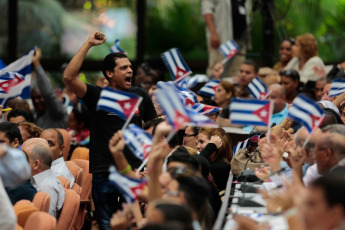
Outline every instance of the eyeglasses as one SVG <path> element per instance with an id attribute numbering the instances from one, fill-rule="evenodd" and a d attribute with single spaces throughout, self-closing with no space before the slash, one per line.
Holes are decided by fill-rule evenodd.
<path id="1" fill-rule="evenodd" d="M 184 134 L 183 138 L 184 137 L 185 138 L 195 136 L 197 136 L 197 134 Z"/>

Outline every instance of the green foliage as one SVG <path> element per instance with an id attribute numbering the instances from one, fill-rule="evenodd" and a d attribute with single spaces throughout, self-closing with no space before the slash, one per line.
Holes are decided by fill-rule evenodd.
<path id="1" fill-rule="evenodd" d="M 158 1 L 149 0 L 148 3 L 146 21 L 146 52 L 149 56 L 158 55 L 173 47 L 179 48 L 185 59 L 205 59 L 207 54 L 206 51 L 205 30 L 205 26 L 202 20 L 200 10 L 200 1 L 191 1 L 175 0 L 164 6 L 160 6 L 156 4 Z"/>

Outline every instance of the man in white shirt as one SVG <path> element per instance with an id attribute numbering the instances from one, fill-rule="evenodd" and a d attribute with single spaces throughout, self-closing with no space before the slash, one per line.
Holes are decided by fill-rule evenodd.
<path id="1" fill-rule="evenodd" d="M 32 177 L 31 181 L 33 186 L 37 189 L 38 192 L 41 191 L 45 192 L 50 195 L 50 203 L 49 214 L 55 217 L 58 217 L 58 214 L 62 207 L 64 202 L 65 194 L 64 190 L 60 182 L 57 178 L 52 172 L 50 168 L 53 160 L 52 152 L 48 146 L 42 144 L 38 144 L 33 148 L 31 153 L 28 153 L 29 157 L 29 161 L 32 173 Z"/>
<path id="2" fill-rule="evenodd" d="M 14 212 L 13 207 L 10 201 L 4 188 L 5 187 L 15 188 L 23 182 L 30 177 L 30 168 L 24 153 L 22 151 L 15 149 L 10 149 L 4 145 L 0 145 L 0 223 L 1 229 L 8 230 L 14 230 L 17 222 L 16 216 Z"/>
<path id="3" fill-rule="evenodd" d="M 70 187 L 71 189 L 75 181 L 75 179 L 72 174 L 68 169 L 64 160 L 63 156 L 64 142 L 62 134 L 56 129 L 54 129 L 50 128 L 43 131 L 41 135 L 41 138 L 45 139 L 48 143 L 52 152 L 53 156 L 53 161 L 51 167 L 51 169 L 53 173 L 56 177 L 59 176 L 63 176 L 70 181 Z"/>

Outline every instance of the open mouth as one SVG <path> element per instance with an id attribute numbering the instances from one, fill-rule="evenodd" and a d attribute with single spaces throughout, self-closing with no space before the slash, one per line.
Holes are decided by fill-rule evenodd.
<path id="1" fill-rule="evenodd" d="M 127 83 L 131 83 L 131 81 L 132 77 L 126 77 L 125 80 Z"/>

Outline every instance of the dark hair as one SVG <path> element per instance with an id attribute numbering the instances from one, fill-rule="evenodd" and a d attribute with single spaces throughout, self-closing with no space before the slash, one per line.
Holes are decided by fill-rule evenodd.
<path id="1" fill-rule="evenodd" d="M 247 59 L 242 62 L 242 64 L 244 64 L 249 65 L 254 67 L 254 70 L 257 74 L 259 70 L 259 67 L 255 61 L 250 59 Z"/>
<path id="2" fill-rule="evenodd" d="M 189 168 L 196 171 L 200 171 L 200 165 L 198 161 L 191 155 L 189 154 L 187 149 L 183 146 L 179 146 L 167 159 L 167 164 L 169 164 L 171 162 L 178 162 L 186 164 L 188 167 Z"/>
<path id="3" fill-rule="evenodd" d="M 283 39 L 281 43 L 285 42 L 283 41 L 288 41 L 291 45 L 295 45 L 296 41 L 294 38 L 291 37 Z"/>
<path id="4" fill-rule="evenodd" d="M 209 175 L 210 171 L 210 164 L 208 160 L 204 157 L 200 155 L 192 155 L 192 157 L 196 159 L 198 161 L 201 168 L 201 173 L 204 178 L 207 179 Z"/>
<path id="5" fill-rule="evenodd" d="M 113 71 L 116 65 L 116 60 L 120 58 L 127 58 L 127 55 L 123 53 L 117 52 L 113 53 L 111 53 L 106 56 L 103 61 L 102 66 L 102 70 L 103 74 L 108 81 L 109 81 L 109 79 L 106 73 L 106 71 Z"/>
<path id="6" fill-rule="evenodd" d="M 345 191 L 345 183 L 344 178 L 334 175 L 330 175 L 328 176 L 322 176 L 311 182 L 311 187 L 321 188 L 322 189 L 324 193 L 324 197 L 329 207 L 330 206 L 331 207 L 335 205 L 340 204 L 345 212 L 345 195 L 344 197 Z"/>
<path id="7" fill-rule="evenodd" d="M 164 121 L 165 119 L 160 117 L 156 117 L 158 118 L 155 118 L 145 123 L 144 128 L 144 130 L 146 130 L 152 127 L 154 127 L 152 131 L 152 135 L 154 134 L 155 128 L 158 124 Z"/>
<path id="8" fill-rule="evenodd" d="M 79 103 L 75 106 L 74 106 L 72 111 L 78 123 L 80 123 L 84 122 L 84 128 L 89 128 L 90 116 L 89 110 L 88 109 L 84 104 L 80 103 Z"/>
<path id="9" fill-rule="evenodd" d="M 190 209 L 189 211 L 188 207 L 182 205 L 169 203 L 160 203 L 155 205 L 155 208 L 159 210 L 163 213 L 165 222 L 174 221 L 185 223 L 192 223 L 192 219 Z"/>
<path id="10" fill-rule="evenodd" d="M 14 118 L 19 116 L 23 116 L 25 120 L 26 121 L 30 121 L 30 116 L 28 112 L 26 110 L 17 108 L 12 110 L 8 113 L 7 118 L 8 122 L 12 117 Z"/>
<path id="11" fill-rule="evenodd" d="M 204 230 L 205 229 L 209 229 L 211 224 L 211 215 L 209 207 L 209 203 L 208 199 L 210 195 L 210 188 L 207 182 L 204 178 L 197 176 L 181 176 L 176 178 L 179 184 L 178 187 L 179 192 L 183 192 L 188 205 L 193 211 L 197 213 L 198 219 Z"/>
<path id="12" fill-rule="evenodd" d="M 287 77 L 291 79 L 295 82 L 300 82 L 300 77 L 299 73 L 296 70 L 290 69 L 282 71 L 281 71 L 279 75 L 282 76 L 283 76 Z"/>
<path id="13" fill-rule="evenodd" d="M 11 144 L 15 139 L 16 138 L 18 139 L 20 146 L 23 142 L 22 137 L 19 129 L 17 124 L 16 124 L 9 122 L 1 122 L 0 125 L 0 131 L 5 133 L 5 135 L 9 140 Z"/>

